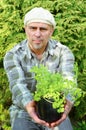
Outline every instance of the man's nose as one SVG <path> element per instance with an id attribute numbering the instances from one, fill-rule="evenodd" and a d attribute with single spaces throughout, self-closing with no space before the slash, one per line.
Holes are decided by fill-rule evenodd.
<path id="1" fill-rule="evenodd" d="M 41 33 L 40 29 L 37 29 L 35 33 L 35 36 L 40 37 Z"/>

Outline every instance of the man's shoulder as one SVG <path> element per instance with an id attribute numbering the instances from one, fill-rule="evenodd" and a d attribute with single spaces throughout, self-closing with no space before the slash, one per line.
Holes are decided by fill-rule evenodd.
<path id="1" fill-rule="evenodd" d="M 50 39 L 50 41 L 49 41 L 51 46 L 53 47 L 64 48 L 69 48 L 67 46 L 56 40 Z"/>
<path id="2" fill-rule="evenodd" d="M 5 56 L 4 57 L 5 62 L 6 61 L 10 59 L 10 60 L 14 58 L 12 57 L 18 56 L 20 58 L 23 56 L 26 51 L 25 52 L 26 48 L 27 40 L 24 40 L 14 46 L 13 48 L 6 52 Z"/>
<path id="3" fill-rule="evenodd" d="M 51 38 L 50 43 L 50 49 L 52 49 L 57 53 L 61 53 L 62 55 L 67 54 L 71 54 L 72 55 L 73 54 L 71 49 L 67 46 L 56 40 L 52 40 Z"/>
<path id="4" fill-rule="evenodd" d="M 7 53 L 12 52 L 10 53 L 14 53 L 21 50 L 21 51 L 25 50 L 27 41 L 26 39 L 24 40 L 23 40 L 15 45 L 14 47 L 10 49 Z"/>

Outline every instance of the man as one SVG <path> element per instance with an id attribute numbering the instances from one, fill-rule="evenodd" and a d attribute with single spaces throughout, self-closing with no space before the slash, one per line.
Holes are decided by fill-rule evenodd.
<path id="1" fill-rule="evenodd" d="M 73 103 L 69 94 L 67 97 L 67 102 L 65 106 L 65 110 L 61 117 L 62 118 L 57 121 L 50 124 L 40 119 L 39 118 L 36 113 L 36 104 L 33 99 L 31 92 L 34 91 L 35 85 L 36 84 L 33 75 L 30 71 L 30 70 L 33 66 L 37 66 L 40 64 L 42 64 L 46 66 L 53 72 L 58 72 L 69 79 L 73 78 L 73 73 L 74 57 L 72 53 L 69 49 L 69 48 L 56 41 L 51 39 L 51 37 L 54 31 L 55 27 L 56 24 L 53 16 L 49 11 L 45 9 L 40 7 L 41 8 L 35 8 L 30 11 L 25 15 L 24 22 L 25 31 L 27 38 L 27 39 L 21 42 L 8 52 L 6 54 L 4 60 L 4 67 L 6 71 L 10 85 L 10 89 L 12 93 L 12 99 L 13 103 L 11 107 L 10 108 L 10 113 L 12 128 L 12 130 L 37 130 L 50 129 L 55 127 L 55 130 L 59 129 L 60 130 L 72 130 L 72 128 L 68 115 L 72 107 Z"/>

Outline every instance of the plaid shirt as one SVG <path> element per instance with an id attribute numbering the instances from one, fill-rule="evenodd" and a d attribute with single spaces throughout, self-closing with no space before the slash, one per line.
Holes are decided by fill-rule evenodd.
<path id="1" fill-rule="evenodd" d="M 37 59 L 35 54 L 31 52 L 30 48 L 28 46 L 28 42 L 29 41 L 25 40 L 23 41 L 15 46 L 15 47 L 8 52 L 6 54 L 4 58 L 4 67 L 6 71 L 8 78 L 10 86 L 10 91 L 11 89 L 12 95 L 13 104 L 10 108 L 10 112 L 12 120 L 17 116 L 24 117 L 25 113 L 28 118 L 29 116 L 25 109 L 25 105 L 33 99 L 31 92 L 33 92 L 36 84 L 34 78 L 34 74 L 31 73 L 30 70 L 33 66 L 38 66 L 39 64 L 43 64 L 48 67 L 48 69 L 52 72 L 58 72 L 62 74 L 64 76 L 70 79 L 71 78 L 73 78 L 73 71 L 74 61 L 74 57 L 72 53 L 69 48 L 54 40 L 49 40 L 48 45 L 45 51 L 41 60 L 39 60 Z"/>

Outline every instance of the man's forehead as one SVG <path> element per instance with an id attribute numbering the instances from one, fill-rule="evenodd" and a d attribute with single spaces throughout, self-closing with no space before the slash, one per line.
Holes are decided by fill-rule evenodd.
<path id="1" fill-rule="evenodd" d="M 27 25 L 27 26 L 40 27 L 45 27 L 46 28 L 52 26 L 45 23 L 39 22 L 33 22 L 28 24 Z"/>

